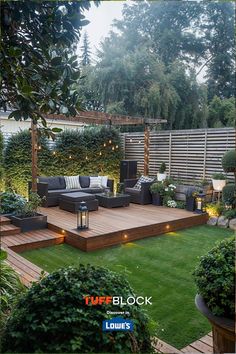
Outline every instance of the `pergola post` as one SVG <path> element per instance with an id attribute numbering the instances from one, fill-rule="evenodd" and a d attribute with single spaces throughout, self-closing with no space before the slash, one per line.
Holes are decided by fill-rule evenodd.
<path id="1" fill-rule="evenodd" d="M 32 119 L 31 122 L 31 134 L 32 152 L 32 192 L 33 192 L 37 193 L 37 181 L 38 169 L 37 165 L 38 159 L 38 139 L 37 128 L 37 124 L 34 123 Z"/>
<path id="2" fill-rule="evenodd" d="M 148 176 L 149 172 L 149 154 L 150 148 L 149 150 L 150 142 L 150 128 L 148 124 L 145 124 L 144 141 L 144 175 L 147 176 Z"/>

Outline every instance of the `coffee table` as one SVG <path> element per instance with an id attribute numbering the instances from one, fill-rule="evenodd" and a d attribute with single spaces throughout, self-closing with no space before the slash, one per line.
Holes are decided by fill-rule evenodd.
<path id="1" fill-rule="evenodd" d="M 105 208 L 125 207 L 129 206 L 130 200 L 130 195 L 126 194 L 121 194 L 103 193 L 98 193 L 100 194 L 96 194 L 96 199 L 98 200 L 99 204 L 99 206 L 101 206 Z"/>
<path id="2" fill-rule="evenodd" d="M 90 194 L 82 192 L 69 192 L 71 193 L 61 194 L 59 200 L 59 205 L 60 209 L 61 209 L 75 213 L 77 212 L 81 202 L 83 201 L 86 202 L 87 207 L 89 211 L 94 211 L 98 210 L 98 201 L 95 196 L 94 194 Z"/>

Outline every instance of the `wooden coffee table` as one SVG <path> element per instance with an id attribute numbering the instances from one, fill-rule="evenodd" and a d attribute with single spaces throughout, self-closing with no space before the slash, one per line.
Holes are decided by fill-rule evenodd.
<path id="1" fill-rule="evenodd" d="M 116 194 L 108 193 L 110 194 L 104 193 L 99 193 L 101 194 L 96 194 L 96 199 L 98 200 L 99 204 L 99 206 L 106 208 L 125 207 L 129 206 L 130 200 L 130 195 L 126 194 Z"/>

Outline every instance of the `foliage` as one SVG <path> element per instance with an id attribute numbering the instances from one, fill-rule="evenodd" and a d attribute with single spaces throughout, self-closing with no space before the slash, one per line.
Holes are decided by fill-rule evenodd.
<path id="1" fill-rule="evenodd" d="M 214 248 L 201 258 L 200 263 L 195 270 L 194 277 L 197 287 L 199 293 L 203 298 L 206 304 L 214 315 L 234 318 L 235 312 L 235 272 L 234 268 L 235 256 L 235 240 L 232 236 L 232 238 L 224 240 L 217 244 Z"/>
<path id="2" fill-rule="evenodd" d="M 7 253 L 1 250 L 0 253 L 0 297 L 0 336 L 2 334 L 6 321 L 20 294 L 24 292 L 25 288 L 21 283 L 18 274 L 4 261 L 7 257 Z"/>
<path id="3" fill-rule="evenodd" d="M 15 193 L 9 192 L 4 192 L 0 194 L 0 214 L 9 214 L 13 213 L 20 208 L 26 203 L 26 198 L 25 200 L 22 196 Z"/>
<path id="4" fill-rule="evenodd" d="M 222 196 L 223 202 L 233 205 L 235 205 L 236 203 L 235 197 L 236 185 L 232 183 L 230 183 L 223 187 L 222 192 Z"/>
<path id="5" fill-rule="evenodd" d="M 210 215 L 208 216 L 212 216 L 219 217 L 221 215 L 224 210 L 224 204 L 222 203 L 210 203 L 206 205 L 206 212 Z"/>
<path id="6" fill-rule="evenodd" d="M 42 114 L 53 113 L 58 113 L 70 115 L 75 115 L 77 110 L 81 106 L 77 90 L 72 87 L 78 82 L 80 75 L 77 60 L 77 55 L 73 55 L 80 33 L 81 28 L 89 22 L 84 19 L 83 12 L 91 7 L 90 1 L 81 1 L 67 2 L 53 1 L 53 7 L 51 1 L 38 2 L 34 0 L 17 2 L 7 1 L 1 2 L 1 39 L 0 46 L 1 50 L 0 63 L 2 74 L 0 82 L 0 107 L 6 111 L 10 106 L 13 110 L 9 117 L 18 120 L 31 118 L 35 122 L 42 121 L 43 127 L 47 124 Z"/>
<path id="7" fill-rule="evenodd" d="M 235 98 L 233 97 L 227 99 L 227 98 L 223 99 L 217 96 L 214 96 L 212 100 L 209 103 L 208 111 L 209 109 L 207 121 L 208 121 L 208 126 L 213 127 L 214 127 L 235 126 Z"/>
<path id="8" fill-rule="evenodd" d="M 176 208 L 183 209 L 187 208 L 186 207 L 186 202 L 182 201 L 176 201 Z"/>
<path id="9" fill-rule="evenodd" d="M 3 135 L 1 131 L 0 132 L 0 192 L 4 190 L 4 175 L 3 158 L 3 149 L 4 145 L 3 144 Z"/>
<path id="10" fill-rule="evenodd" d="M 150 192 L 153 194 L 159 193 L 160 195 L 164 195 L 164 184 L 161 182 L 154 182 L 150 187 Z"/>
<path id="11" fill-rule="evenodd" d="M 17 217 L 22 218 L 32 217 L 37 215 L 37 210 L 40 205 L 41 205 L 42 201 L 42 200 L 37 193 L 30 193 L 29 199 L 30 200 L 25 203 L 23 203 L 19 206 L 18 207 L 14 213 Z"/>
<path id="12" fill-rule="evenodd" d="M 4 161 L 5 169 L 7 172 L 6 187 L 22 195 L 27 196 L 28 194 L 28 182 L 31 178 L 31 137 L 29 131 L 25 130 L 18 133 L 12 136 L 7 143 L 4 156 Z M 40 140 L 41 150 L 38 151 L 38 171 L 39 175 L 43 175 L 50 172 L 51 167 L 52 163 L 52 155 L 49 149 L 45 138 L 41 136 Z"/>
<path id="13" fill-rule="evenodd" d="M 167 201 L 166 203 L 168 207 L 175 208 L 177 207 L 177 204 L 175 200 L 169 200 L 171 199 L 167 200 Z"/>
<path id="14" fill-rule="evenodd" d="M 104 268 L 80 265 L 79 269 L 70 267 L 59 270 L 46 277 L 39 283 L 32 286 L 19 303 L 7 324 L 2 349 L 13 352 L 50 352 L 57 353 L 66 352 L 70 353 L 103 352 L 115 353 L 134 352 L 151 352 L 151 340 L 148 325 L 148 317 L 138 305 L 127 305 L 126 309 L 130 312 L 130 317 L 134 322 L 134 331 L 131 336 L 129 332 L 101 332 L 102 320 L 111 318 L 106 311 L 123 311 L 123 307 L 110 304 L 95 307 L 85 304 L 84 296 L 121 296 L 125 299 L 130 296 L 135 296 L 133 290 L 123 276 L 112 272 Z"/>
<path id="15" fill-rule="evenodd" d="M 159 173 L 161 173 L 161 174 L 165 173 L 166 169 L 166 165 L 165 162 L 162 162 L 159 168 Z"/>
<path id="16" fill-rule="evenodd" d="M 224 218 L 231 219 L 236 218 L 236 209 L 232 209 L 228 210 L 224 210 L 223 215 L 226 217 Z"/>
<path id="17" fill-rule="evenodd" d="M 230 151 L 226 151 L 222 158 L 222 166 L 225 172 L 236 172 L 236 150 L 228 150 Z"/>
<path id="18" fill-rule="evenodd" d="M 225 180 L 226 178 L 226 176 L 224 174 L 220 173 L 215 173 L 212 175 L 212 179 L 217 180 Z"/>

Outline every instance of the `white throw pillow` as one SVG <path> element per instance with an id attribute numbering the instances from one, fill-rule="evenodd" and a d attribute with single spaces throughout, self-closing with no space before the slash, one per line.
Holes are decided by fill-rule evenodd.
<path id="1" fill-rule="evenodd" d="M 80 183 L 79 180 L 79 176 L 65 176 L 66 189 L 81 189 Z"/>
<path id="2" fill-rule="evenodd" d="M 101 186 L 105 188 L 107 188 L 108 176 L 99 176 L 101 180 Z"/>
<path id="3" fill-rule="evenodd" d="M 90 188 L 101 188 L 102 184 L 101 186 L 101 180 L 100 176 L 96 177 L 90 177 Z"/>
<path id="4" fill-rule="evenodd" d="M 154 180 L 154 179 L 147 176 L 144 176 L 142 175 L 137 182 L 133 188 L 136 189 L 141 190 L 141 183 L 144 182 L 153 182 Z"/>

